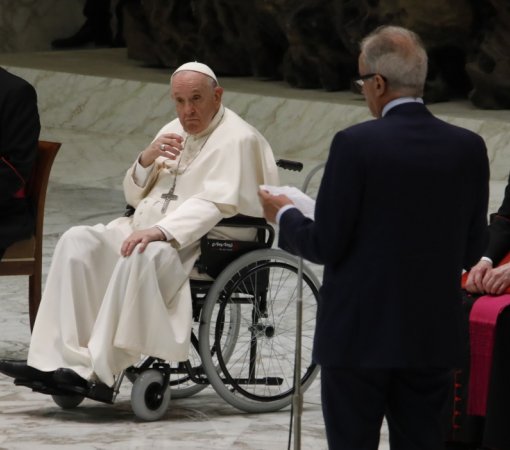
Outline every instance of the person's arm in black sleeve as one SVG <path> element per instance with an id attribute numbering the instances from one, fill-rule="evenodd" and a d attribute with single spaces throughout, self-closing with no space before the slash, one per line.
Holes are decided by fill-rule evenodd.
<path id="1" fill-rule="evenodd" d="M 2 108 L 0 122 L 0 203 L 11 199 L 23 186 L 30 175 L 35 159 L 40 130 L 40 123 L 35 89 L 28 83 L 18 85 L 6 94 L 4 104 Z"/>
<path id="2" fill-rule="evenodd" d="M 490 215 L 489 238 L 489 244 L 486 250 L 483 255 L 489 257 L 493 262 L 495 267 L 510 250 L 510 176 L 506 187 L 503 201 L 497 213 Z"/>

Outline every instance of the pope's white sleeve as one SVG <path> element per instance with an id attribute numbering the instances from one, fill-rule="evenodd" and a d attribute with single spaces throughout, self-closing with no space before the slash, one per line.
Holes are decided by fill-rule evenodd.
<path id="1" fill-rule="evenodd" d="M 140 187 L 145 187 L 146 183 L 149 178 L 149 176 L 153 169 L 154 163 L 144 168 L 140 163 L 138 158 L 135 165 L 133 172 L 132 171 L 133 181 Z"/>
<path id="2" fill-rule="evenodd" d="M 197 241 L 214 227 L 224 216 L 215 203 L 210 201 L 197 198 L 190 198 L 183 203 L 175 210 L 159 221 L 156 225 L 167 231 L 173 238 L 178 247 L 183 247 Z"/>

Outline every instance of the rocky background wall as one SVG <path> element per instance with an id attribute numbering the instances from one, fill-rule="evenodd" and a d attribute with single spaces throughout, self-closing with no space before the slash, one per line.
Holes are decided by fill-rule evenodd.
<path id="1" fill-rule="evenodd" d="M 84 0 L 0 0 L 0 53 L 14 53 L 51 50 L 50 43 L 53 39 L 73 34 L 82 25 L 84 18 L 82 12 Z"/>
<path id="2" fill-rule="evenodd" d="M 175 67 L 188 60 L 200 60 L 212 66 L 219 75 L 252 76 L 264 79 L 283 79 L 293 87 L 333 91 L 349 89 L 351 78 L 356 75 L 358 43 L 361 38 L 380 24 L 396 24 L 410 28 L 419 33 L 426 45 L 431 60 L 426 92 L 427 102 L 435 102 L 467 97 L 479 109 L 510 109 L 510 0 L 237 0 L 122 0 L 124 32 L 129 57 L 156 66 Z"/>
<path id="3" fill-rule="evenodd" d="M 258 78 L 283 80 L 294 88 L 334 91 L 349 89 L 351 77 L 355 75 L 359 39 L 381 24 L 399 24 L 417 31 L 425 41 L 430 57 L 430 68 L 426 94 L 428 103 L 467 98 L 479 109 L 510 109 L 510 0 L 110 0 L 113 26 L 123 28 L 129 57 L 148 65 L 173 68 L 193 58 L 208 63 L 222 76 L 253 76 Z M 78 30 L 85 20 L 82 11 L 85 0 L 0 0 L 0 52 L 48 51 L 53 39 L 69 36 Z"/>

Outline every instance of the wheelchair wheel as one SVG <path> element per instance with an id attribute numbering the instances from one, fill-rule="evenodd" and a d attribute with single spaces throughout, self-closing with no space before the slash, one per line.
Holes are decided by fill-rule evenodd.
<path id="1" fill-rule="evenodd" d="M 294 365 L 296 334 L 296 318 L 298 275 L 298 258 L 275 248 L 249 252 L 231 263 L 218 277 L 209 292 L 203 309 L 199 334 L 200 354 L 210 383 L 221 397 L 233 406 L 250 413 L 276 411 L 290 404 L 294 390 Z M 304 266 L 302 292 L 303 308 L 301 366 L 301 384 L 303 392 L 311 384 L 318 372 L 318 367 L 312 363 L 312 349 L 319 282 L 309 267 Z M 237 329 L 236 335 L 230 335 L 232 327 Z M 237 311 L 233 317 L 231 311 Z"/>
<path id="2" fill-rule="evenodd" d="M 84 399 L 84 396 L 77 394 L 63 394 L 59 395 L 55 394 L 52 397 L 53 401 L 60 407 L 63 409 L 73 409 L 80 405 Z"/>
<path id="3" fill-rule="evenodd" d="M 160 419 L 167 411 L 170 400 L 170 391 L 167 386 L 162 393 L 163 375 L 158 370 L 149 369 L 140 374 L 134 382 L 131 394 L 131 402 L 132 408 L 136 416 L 141 419 L 147 421 L 154 421 Z"/>

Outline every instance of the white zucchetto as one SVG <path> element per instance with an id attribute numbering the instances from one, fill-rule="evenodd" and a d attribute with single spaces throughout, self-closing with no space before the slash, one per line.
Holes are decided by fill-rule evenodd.
<path id="1" fill-rule="evenodd" d="M 183 71 L 192 71 L 201 73 L 208 76 L 213 79 L 217 84 L 218 82 L 216 76 L 210 67 L 204 64 L 194 61 L 196 62 L 189 62 L 182 65 L 175 70 L 172 75 L 171 78 L 177 73 Z"/>

